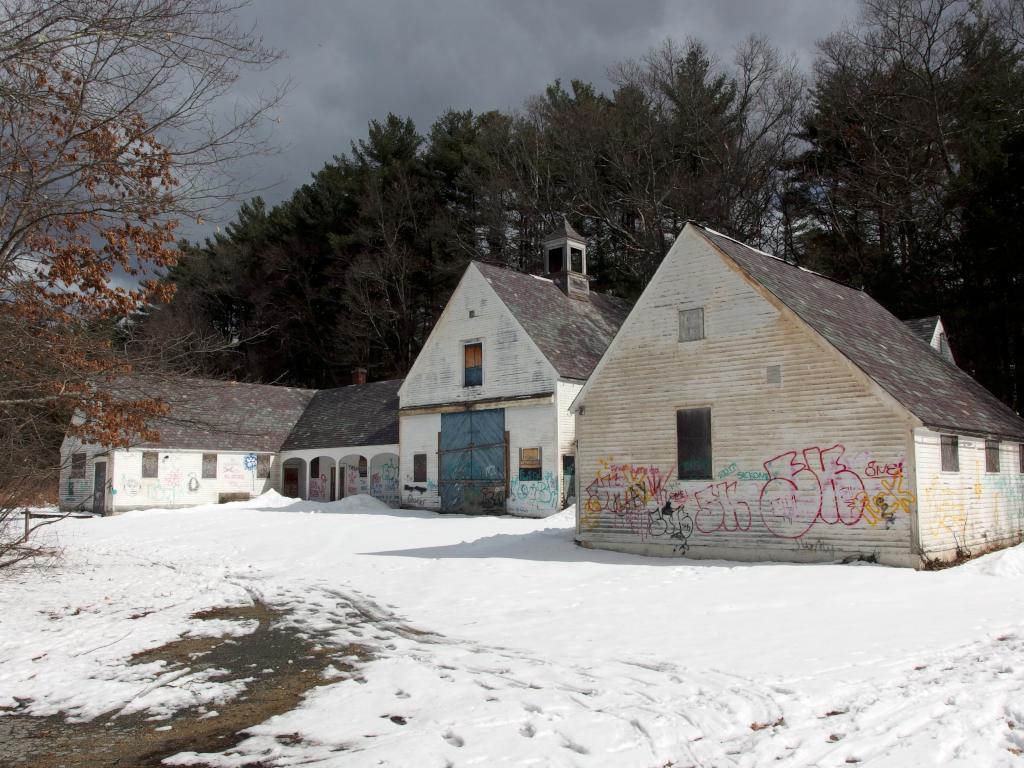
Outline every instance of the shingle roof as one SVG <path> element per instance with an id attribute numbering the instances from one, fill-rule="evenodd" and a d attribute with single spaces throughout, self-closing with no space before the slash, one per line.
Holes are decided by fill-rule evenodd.
<path id="1" fill-rule="evenodd" d="M 398 392 L 402 379 L 385 381 L 317 391 L 285 441 L 282 450 L 290 450 L 331 447 L 398 444 L 399 439 Z"/>
<path id="2" fill-rule="evenodd" d="M 118 383 L 117 389 L 121 397 L 159 397 L 171 407 L 167 416 L 151 421 L 150 425 L 159 432 L 159 441 L 140 444 L 140 447 L 161 447 L 206 450 L 277 452 L 313 396 L 315 391 L 279 386 L 193 378 L 155 381 L 138 378 Z"/>
<path id="3" fill-rule="evenodd" d="M 974 434 L 1024 439 L 1024 420 L 963 371 L 939 355 L 909 328 L 865 293 L 788 263 L 699 225 L 692 224 L 706 239 L 732 259 L 740 268 L 774 295 L 927 426 Z"/>
<path id="4" fill-rule="evenodd" d="M 931 344 L 935 329 L 941 317 L 937 316 L 933 316 L 906 320 L 902 322 L 916 335 L 927 343 Z"/>
<path id="5" fill-rule="evenodd" d="M 632 308 L 631 302 L 604 294 L 589 292 L 589 300 L 571 299 L 550 280 L 479 262 L 473 263 L 562 377 L 581 380 L 587 379 Z"/>

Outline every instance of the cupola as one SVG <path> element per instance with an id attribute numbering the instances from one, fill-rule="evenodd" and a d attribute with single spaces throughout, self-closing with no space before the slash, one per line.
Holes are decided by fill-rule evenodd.
<path id="1" fill-rule="evenodd" d="M 543 242 L 545 275 L 553 280 L 558 287 L 569 297 L 582 300 L 589 300 L 589 280 L 587 276 L 586 241 L 563 217 L 562 222 L 544 237 Z"/>

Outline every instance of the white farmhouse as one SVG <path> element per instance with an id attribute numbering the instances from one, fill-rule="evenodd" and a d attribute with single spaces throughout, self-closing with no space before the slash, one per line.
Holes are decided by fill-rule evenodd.
<path id="1" fill-rule="evenodd" d="M 472 514 L 480 513 L 546 516 L 560 509 L 573 488 L 575 465 L 575 420 L 568 408 L 629 310 L 623 300 L 590 291 L 586 270 L 586 243 L 566 222 L 545 238 L 545 277 L 533 276 L 479 262 L 470 263 L 399 391 L 400 405 L 400 459 L 403 505 Z"/>
<path id="2" fill-rule="evenodd" d="M 933 317 L 906 326 L 865 294 L 690 222 L 675 242 L 577 399 L 578 541 L 585 546 L 651 554 L 746 560 L 827 561 L 861 557 L 895 565 L 921 567 L 1021 542 L 1024 525 L 1024 421 L 952 362 L 941 323 Z"/>

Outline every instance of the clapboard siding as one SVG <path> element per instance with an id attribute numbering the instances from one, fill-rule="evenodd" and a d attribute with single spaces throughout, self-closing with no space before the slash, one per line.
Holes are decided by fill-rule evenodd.
<path id="1" fill-rule="evenodd" d="M 506 429 L 509 435 L 509 458 L 510 478 L 507 511 L 511 514 L 527 517 L 545 517 L 558 511 L 560 507 L 559 482 L 559 471 L 560 459 L 557 452 L 558 442 L 556 432 L 557 419 L 555 402 L 547 404 L 523 407 L 510 407 L 505 410 Z M 519 479 L 519 449 L 541 447 L 542 467 L 541 479 L 536 481 Z"/>
<path id="2" fill-rule="evenodd" d="M 558 416 L 558 443 L 560 455 L 576 455 L 576 416 L 570 408 L 583 386 L 581 382 L 559 381 L 556 392 L 556 401 Z M 561 470 L 561 458 L 559 458 L 557 468 L 557 476 L 559 480 L 559 486 L 560 498 L 575 497 L 575 488 L 565 488 L 565 479 Z"/>
<path id="3" fill-rule="evenodd" d="M 441 428 L 441 413 L 436 413 L 404 415 L 400 416 L 400 457 L 402 506 L 426 509 L 440 509 L 440 500 L 438 489 L 438 438 Z M 426 481 L 416 482 L 414 478 L 414 455 L 420 453 L 426 454 Z"/>
<path id="4" fill-rule="evenodd" d="M 986 473 L 984 439 L 959 435 L 959 472 L 942 472 L 940 434 L 924 428 L 915 431 L 915 450 L 917 457 L 917 493 L 919 501 L 919 523 L 922 551 L 926 557 L 939 560 L 980 553 L 1020 542 L 1024 528 L 1024 475 L 1020 474 L 1019 443 L 1005 442 L 1000 443 L 1000 472 Z"/>
<path id="5" fill-rule="evenodd" d="M 400 396 L 402 408 L 451 403 L 470 402 L 494 398 L 509 398 L 554 391 L 557 378 L 554 368 L 542 354 L 475 266 L 471 263 L 401 387 Z M 463 344 L 480 340 L 483 346 L 483 382 L 481 386 L 463 387 Z"/>
<path id="6" fill-rule="evenodd" d="M 107 451 L 99 446 L 91 444 L 83 444 L 73 437 L 65 437 L 62 443 L 60 454 L 59 491 L 59 507 L 66 511 L 81 508 L 92 511 L 92 501 L 94 490 L 95 460 L 107 461 L 106 476 L 110 479 L 110 463 Z M 84 453 L 86 457 L 84 477 L 72 478 L 72 455 L 77 452 Z M 111 500 L 107 498 L 108 509 Z"/>
<path id="7" fill-rule="evenodd" d="M 900 564 L 912 564 L 913 471 L 910 464 L 912 419 L 791 314 L 758 290 L 701 237 L 685 229 L 634 309 L 588 385 L 576 423 L 580 485 L 577 536 L 583 544 L 656 554 L 745 559 L 825 560 L 862 555 Z M 713 479 L 681 482 L 676 477 L 676 410 L 697 407 L 712 408 Z M 767 481 L 765 462 L 792 451 L 812 465 L 795 477 L 801 494 L 793 519 L 788 522 L 771 502 L 788 486 L 784 480 Z M 679 309 L 704 307 L 705 340 L 679 343 Z M 767 366 L 781 366 L 782 384 L 767 384 Z M 817 516 L 814 500 L 826 498 L 826 513 Z M 829 500 L 840 498 L 842 511 L 827 512 Z M 835 460 L 822 462 L 820 450 Z"/>

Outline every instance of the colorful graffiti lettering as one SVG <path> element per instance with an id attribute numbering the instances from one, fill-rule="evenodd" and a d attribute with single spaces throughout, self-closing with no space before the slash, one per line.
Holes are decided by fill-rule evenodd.
<path id="1" fill-rule="evenodd" d="M 697 509 L 695 525 L 701 533 L 711 533 L 722 530 L 728 531 L 751 530 L 752 516 L 749 503 L 735 500 L 734 495 L 738 485 L 737 481 L 710 484 L 705 488 L 693 494 Z"/>
<path id="2" fill-rule="evenodd" d="M 915 494 L 909 489 L 904 487 L 904 478 L 901 473 L 895 476 L 883 475 L 880 481 L 880 490 L 873 494 L 865 492 L 863 499 L 864 520 L 871 526 L 876 526 L 880 523 L 884 523 L 884 527 L 888 529 L 894 526 L 896 513 L 900 512 L 910 515 L 917 500 Z"/>
<path id="3" fill-rule="evenodd" d="M 864 471 L 865 476 L 873 478 L 885 476 L 892 477 L 903 476 L 903 461 L 885 464 L 881 464 L 875 460 L 871 460 L 866 465 Z"/>
<path id="4" fill-rule="evenodd" d="M 856 524 L 863 515 L 865 503 L 865 488 L 860 476 L 843 463 L 844 446 L 838 444 L 828 448 L 810 447 L 800 452 L 790 451 L 765 461 L 764 466 L 770 478 L 762 488 L 759 499 L 762 521 L 774 535 L 786 538 L 800 538 L 819 521 L 830 525 L 841 523 L 848 526 Z"/>
<path id="5" fill-rule="evenodd" d="M 669 537 L 672 531 L 687 531 L 687 526 L 672 528 L 667 513 L 688 521 L 687 541 L 693 531 L 706 535 L 752 531 L 756 520 L 775 537 L 799 540 L 818 525 L 854 526 L 861 522 L 892 529 L 901 513 L 909 516 L 918 500 L 903 476 L 904 461 L 878 461 L 858 456 L 858 467 L 871 466 L 858 472 L 850 464 L 844 444 L 837 444 L 786 451 L 763 462 L 764 471 L 740 470 L 734 461 L 715 474 L 719 481 L 698 483 L 673 479 L 675 468 L 667 471 L 655 466 L 620 463 L 609 457 L 600 459 L 595 478 L 584 488 L 584 498 L 578 518 L 582 530 L 626 531 L 643 539 Z"/>

